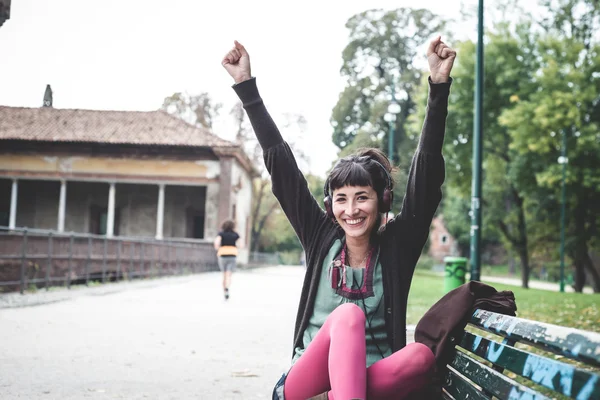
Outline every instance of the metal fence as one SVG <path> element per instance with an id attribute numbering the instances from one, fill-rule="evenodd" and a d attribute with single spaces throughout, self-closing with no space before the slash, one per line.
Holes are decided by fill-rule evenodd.
<path id="1" fill-rule="evenodd" d="M 282 261 L 280 256 L 278 252 L 272 253 L 254 252 L 250 252 L 248 260 L 248 266 L 253 266 L 276 265 L 281 265 Z"/>
<path id="2" fill-rule="evenodd" d="M 122 237 L 108 238 L 104 236 L 78 233 L 60 233 L 56 231 L 24 228 L 11 229 L 0 225 L 0 291 L 14 291 L 18 290 L 22 293 L 33 285 L 36 288 L 63 285 L 69 288 L 73 285 L 112 281 L 210 271 L 218 270 L 216 255 L 211 243 L 170 239 L 160 240 Z"/>

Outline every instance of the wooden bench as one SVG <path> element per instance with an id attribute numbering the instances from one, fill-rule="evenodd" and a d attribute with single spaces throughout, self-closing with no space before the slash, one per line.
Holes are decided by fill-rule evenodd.
<path id="1" fill-rule="evenodd" d="M 484 336 L 493 336 L 482 332 L 483 336 L 466 331 L 460 343 L 455 346 L 455 353 L 446 373 L 446 378 L 443 388 L 444 398 L 457 400 L 472 399 L 501 399 L 520 400 L 557 398 L 561 399 L 596 400 L 600 399 L 600 334 L 503 315 L 487 311 L 477 310 L 472 317 L 469 325 L 493 334 L 494 339 L 489 339 Z M 528 345 L 547 353 L 555 353 L 545 355 L 523 349 L 518 343 Z M 565 362 L 567 358 L 578 362 Z"/>

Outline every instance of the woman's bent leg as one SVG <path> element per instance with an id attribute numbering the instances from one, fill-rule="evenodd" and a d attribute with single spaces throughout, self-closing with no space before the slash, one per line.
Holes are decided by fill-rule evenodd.
<path id="1" fill-rule="evenodd" d="M 430 380 L 435 362 L 434 355 L 428 347 L 420 343 L 411 343 L 402 349 L 379 361 L 370 366 L 367 370 L 367 391 L 369 400 L 398 400 L 404 398 L 414 391 L 419 389 L 425 385 Z"/>
<path id="2" fill-rule="evenodd" d="M 366 399 L 366 360 L 365 317 L 363 311 L 351 302 L 338 307 L 332 312 L 300 358 L 296 362 L 291 369 L 285 381 L 284 392 L 286 400 L 306 399 L 330 390 L 329 399 Z"/>

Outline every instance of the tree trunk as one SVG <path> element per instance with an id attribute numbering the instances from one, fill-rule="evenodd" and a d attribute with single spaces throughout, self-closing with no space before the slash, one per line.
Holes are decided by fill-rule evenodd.
<path id="1" fill-rule="evenodd" d="M 575 282 L 575 291 L 581 293 L 585 284 L 585 278 L 586 280 L 585 272 L 586 260 L 589 256 L 587 247 L 586 226 L 586 207 L 587 205 L 585 201 L 581 196 L 577 196 L 578 200 L 577 206 L 574 213 L 575 230 L 573 235 L 575 239 L 574 248 Z"/>
<path id="2" fill-rule="evenodd" d="M 530 270 L 528 252 L 528 246 L 526 226 L 523 202 L 522 198 L 518 196 L 515 190 L 514 194 L 517 203 L 518 209 L 518 227 L 520 243 L 517 249 L 521 262 L 521 266 L 522 288 L 528 288 Z"/>
<path id="3" fill-rule="evenodd" d="M 513 207 L 516 207 L 517 217 L 517 232 L 515 233 L 511 232 L 513 228 L 509 228 L 503 220 L 499 220 L 498 222 L 500 230 L 509 242 L 518 255 L 521 263 L 521 268 L 522 288 L 528 288 L 530 271 L 526 222 L 523 203 L 523 199 L 519 195 L 515 188 L 511 188 L 511 193 L 510 202 L 507 202 L 507 210 Z"/>
<path id="4" fill-rule="evenodd" d="M 600 293 L 600 274 L 596 268 L 588 252 L 588 253 L 585 259 L 585 266 L 592 277 L 593 281 L 593 289 L 594 293 Z"/>
<path id="5" fill-rule="evenodd" d="M 530 272 L 529 260 L 527 248 L 526 246 L 519 246 L 517 250 L 521 264 L 521 269 L 522 287 L 528 289 L 529 278 Z"/>
<path id="6" fill-rule="evenodd" d="M 276 208 L 278 204 L 277 202 L 274 202 L 266 213 L 262 216 L 261 216 L 260 220 L 257 225 L 253 229 L 253 239 L 255 240 L 253 243 L 253 251 L 256 251 L 258 248 L 259 240 L 262 233 L 264 227 L 268 219 L 273 212 Z"/>
<path id="7" fill-rule="evenodd" d="M 574 290 L 579 293 L 582 293 L 585 282 L 585 268 L 584 264 L 585 264 L 581 258 L 577 257 L 574 261 L 575 269 Z"/>

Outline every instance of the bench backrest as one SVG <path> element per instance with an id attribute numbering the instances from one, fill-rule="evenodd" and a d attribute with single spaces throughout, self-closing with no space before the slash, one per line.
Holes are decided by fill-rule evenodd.
<path id="1" fill-rule="evenodd" d="M 466 331 L 460 343 L 457 344 L 455 356 L 448 369 L 444 392 L 445 398 L 458 400 L 469 399 L 548 399 L 542 392 L 554 397 L 557 393 L 571 399 L 584 400 L 600 399 L 600 334 L 512 317 L 478 309 L 471 318 L 470 325 L 500 337 L 500 342 Z M 534 353 L 515 346 L 519 342 L 553 354 L 549 356 Z M 524 379 L 517 381 L 506 375 L 505 370 Z M 557 360 L 565 358 L 578 361 L 578 365 Z"/>

